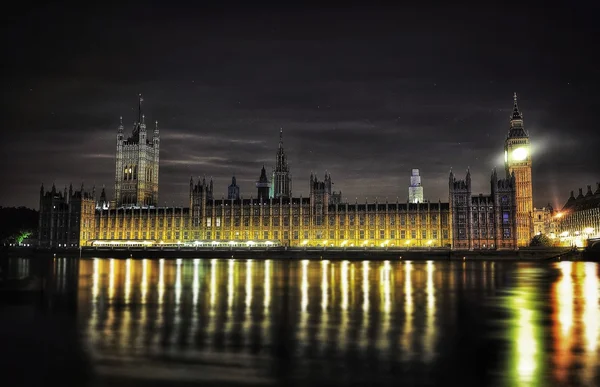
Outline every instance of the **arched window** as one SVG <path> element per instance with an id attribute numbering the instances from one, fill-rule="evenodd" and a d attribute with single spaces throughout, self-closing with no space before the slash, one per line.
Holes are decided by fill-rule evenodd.
<path id="1" fill-rule="evenodd" d="M 136 180 L 137 178 L 137 165 L 133 167 L 133 179 Z"/>

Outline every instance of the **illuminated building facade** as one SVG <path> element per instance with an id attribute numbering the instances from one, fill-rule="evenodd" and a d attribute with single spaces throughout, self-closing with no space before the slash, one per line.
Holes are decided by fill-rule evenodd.
<path id="1" fill-rule="evenodd" d="M 139 95 L 138 119 L 134 124 L 131 136 L 125 139 L 122 117 L 117 132 L 115 181 L 115 207 L 133 207 L 156 206 L 158 202 L 159 154 L 160 146 L 160 137 L 157 120 L 156 122 L 152 138 L 148 137 L 145 121 L 145 117 L 142 113 L 143 96 Z"/>
<path id="2" fill-rule="evenodd" d="M 463 181 L 456 179 L 454 173 L 450 171 L 449 182 L 449 206 L 452 219 L 452 247 L 458 249 L 513 249 L 517 247 L 516 230 L 516 185 L 514 173 L 503 179 L 499 179 L 495 169 L 491 177 L 491 195 L 472 195 L 471 186 L 471 175 L 468 169 L 466 177 Z"/>
<path id="3" fill-rule="evenodd" d="M 95 230 L 86 230 L 85 236 L 96 235 L 81 241 L 82 245 L 92 245 L 94 241 L 130 241 L 143 240 L 155 244 L 163 243 L 226 242 L 240 243 L 268 241 L 287 246 L 353 246 L 449 247 L 451 243 L 451 221 L 448 203 L 402 203 L 398 202 L 342 203 L 341 192 L 332 191 L 333 182 L 330 174 L 326 173 L 322 182 L 314 175 L 310 176 L 308 197 L 291 197 L 291 178 L 284 149 L 280 138 L 273 183 L 269 184 L 264 166 L 256 186 L 258 196 L 247 198 L 238 197 L 235 181 L 230 185 L 228 198 L 217 199 L 214 195 L 213 181 L 190 179 L 189 207 L 167 208 L 149 206 L 104 208 L 99 202 L 96 212 Z M 271 186 L 275 186 L 274 195 L 267 195 Z"/>
<path id="4" fill-rule="evenodd" d="M 510 127 L 508 135 L 505 141 L 505 149 L 504 158 L 507 177 L 514 172 L 516 184 L 517 218 L 517 239 L 519 247 L 528 246 L 532 237 L 533 229 L 531 222 L 533 211 L 532 178 L 531 167 L 532 164 L 529 135 L 524 129 L 523 120 L 523 116 L 518 107 L 517 102 L 517 96 L 514 92 L 514 102 L 512 115 L 510 121 Z"/>
<path id="5" fill-rule="evenodd" d="M 549 203 L 548 206 L 541 208 L 534 208 L 532 220 L 534 235 L 546 235 L 549 237 L 554 238 L 557 234 L 555 212 Z"/>
<path id="6" fill-rule="evenodd" d="M 557 214 L 558 218 L 558 233 L 561 243 L 565 245 L 572 245 L 582 247 L 586 245 L 587 239 L 600 238 L 600 183 L 597 183 L 597 187 L 594 193 L 590 184 L 588 185 L 586 195 L 580 187 L 578 197 L 575 197 L 573 191 L 561 211 Z"/>
<path id="7" fill-rule="evenodd" d="M 423 188 L 421 182 L 421 178 L 419 173 L 419 169 L 412 169 L 411 174 L 409 190 L 409 203 L 424 203 Z"/>
<path id="8" fill-rule="evenodd" d="M 109 205 L 104 189 L 92 212 L 93 221 L 83 221 L 83 210 L 78 233 L 80 246 L 92 246 L 102 243 L 151 245 L 176 244 L 203 246 L 230 243 L 235 247 L 257 244 L 293 246 L 360 247 L 451 247 L 459 249 L 513 249 L 517 247 L 519 210 L 519 203 L 518 188 L 528 185 L 517 179 L 518 173 L 523 179 L 531 175 L 530 162 L 525 166 L 516 163 L 516 158 L 521 157 L 516 144 L 528 145 L 516 104 L 510 133 L 504 149 L 514 155 L 506 159 L 507 178 L 499 179 L 494 170 L 491 180 L 491 195 L 471 195 L 471 177 L 468 171 L 465 180 L 458 180 L 450 173 L 449 202 L 423 202 L 419 171 L 412 171 L 412 185 L 421 189 L 405 202 L 342 202 L 342 193 L 332 191 L 333 181 L 328 172 L 321 181 L 311 173 L 308 197 L 292 197 L 292 181 L 281 132 L 271 182 L 263 165 L 256 186 L 256 196 L 242 197 L 234 176 L 226 197 L 216 198 L 212 180 L 189 178 L 189 203 L 181 207 L 157 207 L 159 133 L 156 127 L 152 141 L 147 140 L 140 99 L 139 120 L 130 139 L 123 141 L 122 124 L 118 132 L 117 151 L 116 200 Z M 41 218 L 56 216 L 46 214 L 50 207 L 41 205 Z M 40 229 L 43 233 L 50 223 L 45 221 Z M 527 151 L 523 160 L 531 160 Z M 92 202 L 96 199 L 92 194 L 88 199 Z M 70 212 L 78 213 L 76 207 Z"/>

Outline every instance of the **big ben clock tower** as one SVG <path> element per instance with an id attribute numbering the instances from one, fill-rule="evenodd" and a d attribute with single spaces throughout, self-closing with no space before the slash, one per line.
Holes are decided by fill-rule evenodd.
<path id="1" fill-rule="evenodd" d="M 528 246 L 532 236 L 531 222 L 531 218 L 533 210 L 532 189 L 531 158 L 529 135 L 525 130 L 523 124 L 523 117 L 518 108 L 517 101 L 517 96 L 514 92 L 514 103 L 513 110 L 510 122 L 510 129 L 507 137 L 505 141 L 504 154 L 505 165 L 507 176 L 509 176 L 514 172 L 516 184 L 516 201 L 517 213 L 516 215 L 517 243 L 519 247 Z"/>

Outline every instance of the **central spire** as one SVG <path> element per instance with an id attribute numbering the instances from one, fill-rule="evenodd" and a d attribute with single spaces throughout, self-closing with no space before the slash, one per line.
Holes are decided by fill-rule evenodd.
<path id="1" fill-rule="evenodd" d="M 514 102 L 513 106 L 513 110 L 512 119 L 521 119 L 523 118 L 518 108 L 517 99 L 517 94 L 518 93 L 514 92 L 513 97 Z"/>
<path id="2" fill-rule="evenodd" d="M 142 106 L 143 98 L 141 92 L 138 96 L 139 100 L 138 113 L 138 123 L 140 123 L 142 119 Z"/>
<path id="3" fill-rule="evenodd" d="M 283 140 L 282 138 L 283 134 L 283 130 L 284 129 L 280 128 L 280 133 L 279 144 L 279 148 L 282 148 L 283 146 Z"/>

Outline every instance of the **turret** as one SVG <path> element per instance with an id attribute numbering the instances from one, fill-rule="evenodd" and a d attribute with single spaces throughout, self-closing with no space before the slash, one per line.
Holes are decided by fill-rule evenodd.
<path id="1" fill-rule="evenodd" d="M 238 185 L 237 187 L 235 175 L 234 177 L 233 175 L 231 185 L 229 185 L 228 190 L 228 199 L 231 200 L 239 200 L 240 198 L 240 189 Z"/>
<path id="2" fill-rule="evenodd" d="M 264 165 L 263 166 L 260 175 L 259 179 L 256 183 L 257 191 L 257 195 L 258 199 L 264 201 L 268 199 L 269 197 L 269 189 L 270 185 L 268 179 L 266 175 L 266 171 Z"/>
<path id="3" fill-rule="evenodd" d="M 145 116 L 146 115 L 142 114 L 142 118 L 140 124 L 139 136 L 139 141 L 140 145 L 145 145 L 147 141 L 147 133 L 145 121 Z"/>

